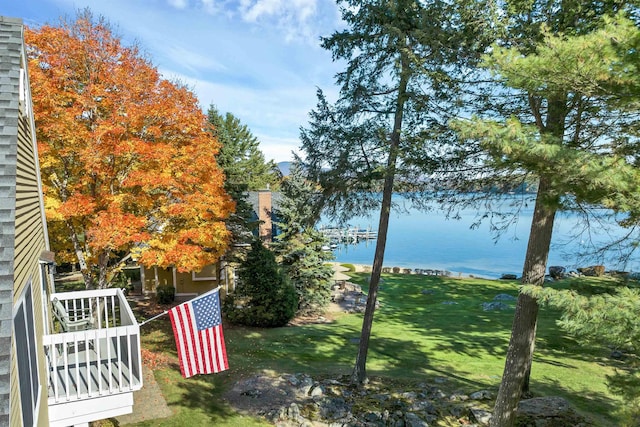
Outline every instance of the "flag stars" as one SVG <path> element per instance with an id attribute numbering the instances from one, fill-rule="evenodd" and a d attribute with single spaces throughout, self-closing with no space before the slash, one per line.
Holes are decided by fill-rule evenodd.
<path id="1" fill-rule="evenodd" d="M 192 303 L 197 329 L 200 330 L 208 329 L 221 323 L 221 318 L 219 306 L 219 301 L 218 292 L 195 300 Z"/>

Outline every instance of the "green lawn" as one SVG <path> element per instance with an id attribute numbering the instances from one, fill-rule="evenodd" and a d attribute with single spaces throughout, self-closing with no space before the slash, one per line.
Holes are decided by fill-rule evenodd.
<path id="1" fill-rule="evenodd" d="M 380 307 L 375 315 L 367 367 L 369 376 L 396 381 L 433 383 L 436 377 L 447 377 L 446 387 L 469 392 L 486 389 L 496 392 L 500 382 L 515 303 L 506 301 L 510 310 L 485 312 L 480 304 L 492 301 L 496 295 L 503 293 L 517 296 L 517 282 L 391 274 L 384 275 L 379 294 Z M 167 317 L 142 327 L 143 348 L 168 356 L 169 364 L 155 369 L 155 375 L 168 403 L 175 413 L 175 417 L 136 424 L 140 426 L 163 426 L 206 425 L 230 426 L 261 425 L 260 421 L 241 416 L 220 402 L 220 395 L 239 378 L 265 370 L 277 373 L 305 372 L 315 377 L 349 374 L 354 363 L 362 320 L 361 314 L 338 314 L 332 323 L 270 329 L 261 329 L 224 326 L 230 370 L 224 373 L 185 380 L 180 377 L 170 324 Z M 607 348 L 582 347 L 554 325 L 560 313 L 543 307 L 540 313 L 537 344 L 530 387 L 535 395 L 560 395 L 568 399 L 582 413 L 590 417 L 599 425 L 619 425 L 613 414 L 621 402 L 606 389 L 606 375 L 613 372 L 615 362 L 609 359 Z M 353 281 L 361 283 L 366 290 L 365 275 L 354 275 Z"/>

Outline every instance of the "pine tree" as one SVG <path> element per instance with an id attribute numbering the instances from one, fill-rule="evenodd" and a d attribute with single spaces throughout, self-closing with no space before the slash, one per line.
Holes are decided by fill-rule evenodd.
<path id="1" fill-rule="evenodd" d="M 266 161 L 264 155 L 259 148 L 259 142 L 247 126 L 241 123 L 239 119 L 231 113 L 227 112 L 224 116 L 211 104 L 207 113 L 209 122 L 212 126 L 211 131 L 218 141 L 221 147 L 216 159 L 226 176 L 226 182 L 233 187 L 250 191 L 255 191 L 267 188 L 277 189 L 281 178 L 277 165 L 272 160 Z"/>
<path id="2" fill-rule="evenodd" d="M 318 192 L 315 186 L 307 180 L 299 163 L 294 161 L 290 170 L 290 175 L 283 183 L 281 189 L 283 197 L 276 212 L 277 222 L 280 232 L 272 246 L 281 259 L 281 263 L 284 267 L 286 272 L 298 295 L 298 315 L 312 315 L 322 313 L 329 302 L 331 289 L 333 269 L 326 262 L 333 258 L 332 253 L 323 249 L 328 243 L 327 238 L 315 228 L 318 220 L 317 203 Z"/>
<path id="3" fill-rule="evenodd" d="M 247 249 L 258 229 L 259 223 L 254 217 L 253 208 L 247 199 L 248 191 L 268 188 L 278 188 L 281 177 L 274 161 L 265 161 L 264 155 L 259 148 L 259 142 L 246 125 L 241 124 L 240 120 L 231 113 L 220 114 L 214 105 L 210 105 L 207 114 L 210 130 L 220 145 L 220 150 L 216 157 L 217 162 L 224 172 L 225 176 L 225 189 L 236 203 L 236 210 L 226 221 L 227 227 L 231 233 L 230 249 L 225 256 L 226 262 L 233 265 L 238 265 L 246 255 Z"/>
<path id="4" fill-rule="evenodd" d="M 383 263 L 393 192 L 399 189 L 415 189 L 425 182 L 422 178 L 433 172 L 442 153 L 441 145 L 449 144 L 451 133 L 446 120 L 460 108 L 461 93 L 453 75 L 462 76 L 461 63 L 477 59 L 477 52 L 484 49 L 484 31 L 491 26 L 478 18 L 490 12 L 492 7 L 474 9 L 470 3 L 420 2 L 413 0 L 338 0 L 347 29 L 322 39 L 322 46 L 332 52 L 334 60 L 345 60 L 347 69 L 336 76 L 341 95 L 333 106 L 319 89 L 317 107 L 311 114 L 309 127 L 302 130 L 301 138 L 306 156 L 305 165 L 310 175 L 321 187 L 327 215 L 344 219 L 376 208 L 380 210 L 376 247 L 361 335 L 352 381 L 359 384 L 366 383 L 366 362 L 379 281 Z"/>
<path id="5" fill-rule="evenodd" d="M 637 25 L 617 13 L 621 4 L 614 2 L 580 4 L 579 8 L 571 2 L 529 2 L 515 5 L 504 12 L 506 34 L 487 56 L 485 65 L 497 78 L 493 107 L 480 113 L 484 116 L 457 125 L 468 141 L 467 150 L 484 155 L 485 176 L 499 180 L 514 175 L 534 177 L 537 181 L 537 194 L 522 278 L 524 285 L 543 286 L 552 232 L 557 211 L 569 209 L 583 209 L 594 204 L 618 211 L 634 210 L 640 178 L 629 154 L 634 143 L 637 122 L 623 99 L 628 97 L 627 88 L 635 86 L 636 76 L 624 65 L 638 38 Z M 492 420 L 492 426 L 512 426 L 515 421 L 515 409 L 521 395 L 527 392 L 536 332 L 538 304 L 528 293 L 521 293 L 517 303 L 504 372 Z"/>
<path id="6" fill-rule="evenodd" d="M 224 307 L 227 317 L 231 322 L 248 326 L 271 327 L 285 326 L 294 316 L 297 306 L 297 298 L 296 291 L 281 271 L 275 259 L 275 255 L 258 240 L 254 240 L 244 262 L 239 271 L 239 282 L 234 292 L 225 298 Z"/>
<path id="7" fill-rule="evenodd" d="M 616 354 L 622 361 L 617 370 L 608 377 L 608 386 L 612 392 L 621 396 L 625 403 L 624 411 L 629 419 L 629 426 L 636 426 L 640 420 L 640 323 L 637 318 L 640 311 L 640 289 L 620 286 L 604 293 L 592 295 L 586 291 L 570 290 L 559 290 L 528 285 L 523 291 L 533 297 L 542 304 L 546 304 L 564 311 L 558 325 L 583 342 L 612 348 L 612 354 Z"/>

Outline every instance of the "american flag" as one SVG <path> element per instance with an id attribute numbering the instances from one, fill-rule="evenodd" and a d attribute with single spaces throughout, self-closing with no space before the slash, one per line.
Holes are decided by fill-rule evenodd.
<path id="1" fill-rule="evenodd" d="M 228 364 L 222 326 L 219 293 L 217 289 L 170 309 L 169 314 L 173 328 L 182 376 L 188 378 L 197 374 L 205 374 L 216 373 L 228 369 Z"/>

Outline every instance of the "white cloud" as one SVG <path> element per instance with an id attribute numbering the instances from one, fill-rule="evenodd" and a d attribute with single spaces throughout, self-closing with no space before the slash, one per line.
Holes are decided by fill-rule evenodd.
<path id="1" fill-rule="evenodd" d="M 170 79 L 178 79 L 191 87 L 198 96 L 202 107 L 206 110 L 210 104 L 214 104 L 221 114 L 230 112 L 241 120 L 260 141 L 260 149 L 265 154 L 265 158 L 277 161 L 292 160 L 291 151 L 299 152 L 299 128 L 306 125 L 308 121 L 308 112 L 315 104 L 315 88 L 311 86 L 298 86 L 284 83 L 280 86 L 260 89 L 250 88 L 240 85 L 223 84 L 190 77 L 166 70 L 161 70 L 164 77 Z"/>
<path id="2" fill-rule="evenodd" d="M 330 53 L 318 47 L 318 35 L 329 35 L 339 24 L 335 0 L 148 0 L 144 1 L 116 0 L 30 0 L 37 8 L 39 15 L 17 12 L 12 15 L 34 20 L 55 22 L 58 16 L 65 15 L 73 16 L 78 8 L 90 7 L 96 16 L 101 15 L 117 26 L 125 44 L 136 39 L 166 79 L 182 81 L 195 92 L 204 110 L 214 103 L 221 112 L 230 112 L 240 119 L 260 141 L 266 158 L 281 161 L 291 159 L 291 151 L 297 151 L 299 146 L 299 128 L 308 124 L 308 113 L 316 104 L 316 86 L 331 94 L 335 91 L 333 77 L 343 66 L 332 62 Z M 24 2 L 16 2 L 16 8 L 23 8 Z"/>
<path id="3" fill-rule="evenodd" d="M 316 25 L 312 25 L 311 19 L 317 14 L 317 0 L 241 0 L 239 9 L 242 19 L 247 22 L 254 23 L 261 22 L 267 20 L 273 20 L 278 27 L 284 32 L 285 38 L 288 42 L 302 38 L 308 40 L 313 40 L 317 39 L 315 32 Z"/>
<path id="4" fill-rule="evenodd" d="M 218 5 L 216 1 L 214 0 L 201 0 L 202 6 L 206 13 L 213 15 L 220 13 L 223 10 L 221 5 Z"/>
<path id="5" fill-rule="evenodd" d="M 188 0 L 167 0 L 167 3 L 171 6 L 177 9 L 183 10 L 187 8 L 188 6 Z"/>
<path id="6" fill-rule="evenodd" d="M 267 161 L 273 160 L 277 163 L 284 161 L 292 161 L 294 157 L 292 151 L 303 157 L 299 149 L 299 140 L 294 138 L 276 138 L 268 135 L 254 134 L 260 142 L 260 149 Z"/>

